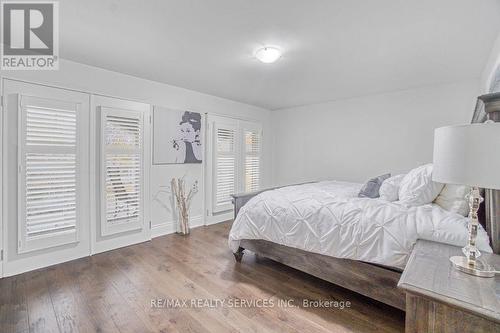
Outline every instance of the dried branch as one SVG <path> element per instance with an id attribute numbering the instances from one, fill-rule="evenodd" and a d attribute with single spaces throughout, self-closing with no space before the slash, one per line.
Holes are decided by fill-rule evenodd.
<path id="1" fill-rule="evenodd" d="M 174 195 L 178 212 L 180 232 L 183 234 L 189 234 L 189 212 L 192 199 L 198 191 L 198 183 L 196 180 L 190 190 L 186 197 L 186 183 L 184 177 L 180 178 L 173 178 L 171 181 L 171 188 Z"/>

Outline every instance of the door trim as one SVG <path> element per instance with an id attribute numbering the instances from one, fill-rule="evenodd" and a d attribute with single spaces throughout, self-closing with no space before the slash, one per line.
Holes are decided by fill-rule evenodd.
<path id="1" fill-rule="evenodd" d="M 131 245 L 151 240 L 150 203 L 150 169 L 152 164 L 151 155 L 151 105 L 144 103 L 122 99 L 98 95 L 91 95 L 90 108 L 90 128 L 89 132 L 90 142 L 90 156 L 89 160 L 90 166 L 90 191 L 92 198 L 90 205 L 90 255 L 96 254 Z M 121 237 L 118 235 L 102 236 L 98 229 L 101 223 L 100 214 L 100 165 L 96 165 L 100 160 L 100 112 L 98 111 L 101 107 L 105 107 L 143 112 L 143 120 L 144 132 L 143 136 L 144 148 L 143 154 L 144 180 L 143 188 L 144 192 L 143 216 L 144 220 L 143 227 L 141 232 L 133 231 L 121 233 Z"/>
<path id="2" fill-rule="evenodd" d="M 13 109 L 19 106 L 19 95 L 34 96 L 39 96 L 43 98 L 69 100 L 77 100 L 83 103 L 81 123 L 82 128 L 88 128 L 90 94 L 73 90 L 2 78 L 2 96 L 4 96 L 4 106 L 2 114 L 2 171 L 2 210 L 3 234 L 2 240 L 4 259 L 2 263 L 3 276 L 10 276 L 87 256 L 90 252 L 89 227 L 84 223 L 80 225 L 82 236 L 78 243 L 57 246 L 27 253 L 18 253 L 17 248 L 18 239 L 17 234 L 18 227 L 17 204 L 18 182 L 17 143 L 18 135 L 17 130 L 18 116 Z M 82 171 L 82 184 L 81 195 L 82 205 L 88 205 L 89 195 L 87 186 L 88 182 L 88 171 L 85 167 Z M 85 149 L 82 153 L 83 157 L 88 155 L 88 138 L 82 134 L 81 149 Z M 81 220 L 88 220 L 87 210 Z"/>

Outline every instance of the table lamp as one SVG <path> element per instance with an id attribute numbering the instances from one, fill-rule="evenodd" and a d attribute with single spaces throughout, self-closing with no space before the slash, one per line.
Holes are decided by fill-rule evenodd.
<path id="1" fill-rule="evenodd" d="M 468 199 L 470 208 L 469 215 L 468 239 L 467 244 L 463 249 L 465 256 L 454 256 L 449 259 L 457 269 L 472 275 L 484 277 L 492 277 L 496 274 L 494 268 L 476 259 L 480 254 L 476 246 L 477 231 L 479 226 L 478 215 L 479 206 L 483 200 L 479 188 L 492 189 L 500 189 L 500 123 L 488 122 L 487 123 L 464 125 L 442 127 L 435 130 L 434 140 L 433 171 L 433 180 L 440 183 L 466 185 L 472 186 Z"/>

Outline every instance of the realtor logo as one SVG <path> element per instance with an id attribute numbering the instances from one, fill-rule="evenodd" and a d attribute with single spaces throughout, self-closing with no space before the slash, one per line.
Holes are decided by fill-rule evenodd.
<path id="1" fill-rule="evenodd" d="M 58 2 L 54 1 L 26 2 L 28 1 L 2 1 L 1 6 L 2 27 L 1 40 L 1 70 L 58 70 L 58 55 Z"/>

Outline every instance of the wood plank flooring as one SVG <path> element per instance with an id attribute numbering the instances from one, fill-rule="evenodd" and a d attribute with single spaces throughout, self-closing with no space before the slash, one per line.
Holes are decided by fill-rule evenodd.
<path id="1" fill-rule="evenodd" d="M 151 241 L 0 280 L 0 332 L 193 332 L 404 332 L 404 313 L 395 309 L 267 259 L 246 253 L 241 264 L 235 263 L 233 256 L 227 246 L 227 237 L 230 227 L 230 221 L 212 226 L 196 228 L 188 237 L 173 235 L 156 238 Z M 210 301 L 221 300 L 239 302 L 240 307 L 219 306 L 211 307 L 151 307 L 151 299 L 173 299 Z M 321 308 L 302 307 L 303 300 L 326 300 L 351 301 L 351 308 Z M 245 307 L 243 302 L 260 300 L 267 302 L 268 307 Z M 279 301 L 289 301 L 298 307 L 285 307 L 277 305 Z"/>

